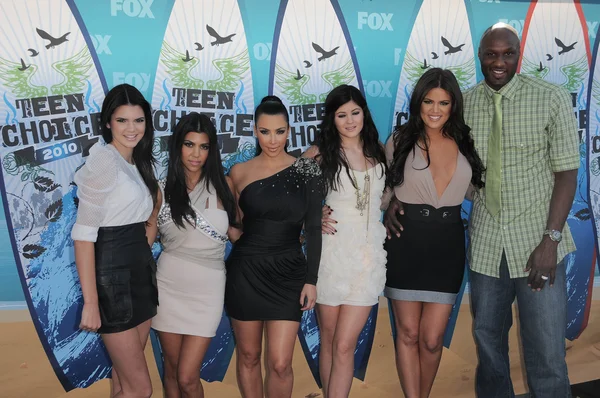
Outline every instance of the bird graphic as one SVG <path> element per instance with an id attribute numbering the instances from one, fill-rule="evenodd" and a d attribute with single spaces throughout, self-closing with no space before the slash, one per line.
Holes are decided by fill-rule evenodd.
<path id="1" fill-rule="evenodd" d="M 548 61 L 552 60 L 553 58 L 554 57 L 550 54 L 546 54 L 547 60 Z"/>
<path id="2" fill-rule="evenodd" d="M 427 60 L 425 58 L 423 61 L 423 66 L 422 64 L 421 69 L 426 69 L 430 67 L 431 66 L 427 64 Z"/>
<path id="3" fill-rule="evenodd" d="M 200 44 L 200 43 L 196 42 L 194 43 L 196 47 L 195 49 L 196 51 L 200 51 L 203 50 L 204 47 Z"/>
<path id="4" fill-rule="evenodd" d="M 50 43 L 45 46 L 47 49 L 53 48 L 67 41 L 68 41 L 67 36 L 71 33 L 69 32 L 68 32 L 58 38 L 55 38 L 42 29 L 36 28 L 36 31 L 41 38 L 50 41 L 48 42 Z"/>
<path id="5" fill-rule="evenodd" d="M 30 53 L 30 57 L 34 57 L 38 55 L 40 53 L 34 49 L 30 48 L 28 50 Z"/>
<path id="6" fill-rule="evenodd" d="M 446 55 L 456 53 L 460 51 L 462 51 L 462 47 L 465 45 L 464 43 L 457 46 L 452 46 L 447 39 L 442 36 L 441 39 L 443 45 L 449 49 L 443 53 Z"/>
<path id="7" fill-rule="evenodd" d="M 301 75 L 300 71 L 298 70 L 300 69 L 297 69 L 297 73 L 296 77 L 293 78 L 296 80 L 300 80 L 306 75 Z"/>
<path id="8" fill-rule="evenodd" d="M 317 44 L 313 42 L 312 46 L 316 52 L 320 53 L 321 55 L 318 59 L 318 61 L 321 61 L 331 57 L 337 54 L 336 52 L 339 47 L 339 46 L 336 47 L 329 51 L 324 50 L 322 47 Z"/>
<path id="9" fill-rule="evenodd" d="M 235 33 L 231 34 L 224 37 L 220 36 L 211 26 L 207 25 L 206 24 L 206 28 L 210 36 L 211 36 L 217 40 L 211 42 L 211 46 L 213 46 L 227 43 L 228 42 L 232 42 L 232 37 L 237 34 Z"/>
<path id="10" fill-rule="evenodd" d="M 312 66 L 312 63 L 310 61 L 306 60 L 304 60 L 305 68 L 308 68 Z"/>
<path id="11" fill-rule="evenodd" d="M 431 52 L 432 56 L 432 59 L 438 59 L 439 57 L 437 53 L 435 52 Z"/>
<path id="12" fill-rule="evenodd" d="M 23 59 L 22 58 L 20 59 L 21 63 L 21 67 L 18 68 L 18 70 L 23 71 L 27 70 L 30 66 L 31 65 L 26 65 Z"/>
<path id="13" fill-rule="evenodd" d="M 572 43 L 571 45 L 567 46 L 559 39 L 555 37 L 555 43 L 562 49 L 557 53 L 560 55 L 564 53 L 566 53 L 574 49 L 575 44 L 577 44 L 577 42 Z"/>
<path id="14" fill-rule="evenodd" d="M 190 57 L 189 52 L 190 51 L 186 50 L 185 58 L 182 58 L 182 61 L 187 62 L 191 61 L 193 58 L 194 57 Z"/>
<path id="15" fill-rule="evenodd" d="M 545 68 L 542 63 L 540 60 L 539 67 L 537 70 L 540 72 L 542 72 Z"/>

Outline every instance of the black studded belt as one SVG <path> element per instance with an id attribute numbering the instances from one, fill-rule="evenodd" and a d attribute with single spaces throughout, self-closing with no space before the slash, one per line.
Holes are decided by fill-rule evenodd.
<path id="1" fill-rule="evenodd" d="M 436 208 L 430 205 L 422 204 L 413 204 L 403 203 L 404 211 L 405 216 L 413 220 L 428 222 L 445 222 L 452 223 L 461 221 L 461 205 Z"/>

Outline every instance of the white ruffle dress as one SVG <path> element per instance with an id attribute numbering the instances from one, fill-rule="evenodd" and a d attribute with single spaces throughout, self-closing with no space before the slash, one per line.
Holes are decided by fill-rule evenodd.
<path id="1" fill-rule="evenodd" d="M 385 176 L 381 164 L 364 171 L 354 171 L 360 192 L 363 192 L 366 172 L 370 176 L 370 197 L 368 210 L 364 209 L 362 217 L 356 206 L 356 192 L 344 168 L 340 173 L 341 183 L 337 191 L 329 191 L 325 202 L 333 209 L 332 216 L 338 223 L 333 226 L 338 230 L 334 235 L 323 235 L 323 244 L 317 284 L 317 303 L 332 306 L 346 305 L 369 306 L 376 304 L 385 286 L 386 278 L 386 252 L 383 247 L 386 236 L 385 228 L 380 221 L 381 217 L 380 207 L 385 183 Z"/>

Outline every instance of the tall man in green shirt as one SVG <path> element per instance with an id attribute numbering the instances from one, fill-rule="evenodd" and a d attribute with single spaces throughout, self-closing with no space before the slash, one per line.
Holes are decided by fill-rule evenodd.
<path id="1" fill-rule="evenodd" d="M 507 24 L 496 24 L 486 31 L 481 40 L 478 54 L 485 80 L 464 94 L 466 123 L 471 127 L 476 148 L 486 167 L 485 188 L 474 193 L 469 229 L 470 243 L 469 251 L 471 302 L 474 319 L 474 334 L 479 360 L 476 375 L 476 392 L 479 397 L 514 397 L 510 373 L 508 350 L 508 333 L 512 323 L 512 302 L 517 299 L 528 386 L 532 397 L 563 398 L 571 396 L 565 357 L 565 342 L 567 305 L 565 255 L 576 249 L 566 222 L 574 197 L 580 160 L 577 127 L 570 94 L 564 89 L 536 78 L 516 74 L 520 55 L 520 42 L 516 31 Z M 395 213 L 401 208 L 395 200 L 386 211 L 385 224 L 390 232 L 399 233 L 400 228 Z"/>

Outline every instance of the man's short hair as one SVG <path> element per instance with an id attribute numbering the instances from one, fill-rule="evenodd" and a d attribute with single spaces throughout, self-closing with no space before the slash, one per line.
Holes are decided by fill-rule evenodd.
<path id="1" fill-rule="evenodd" d="M 512 26 L 506 23 L 502 22 L 499 22 L 495 24 L 486 29 L 481 38 L 479 45 L 481 48 L 481 45 L 486 36 L 488 35 L 495 30 L 500 29 L 506 29 L 510 31 L 516 36 L 519 41 L 519 46 L 520 44 L 520 40 L 519 35 L 516 29 Z"/>

